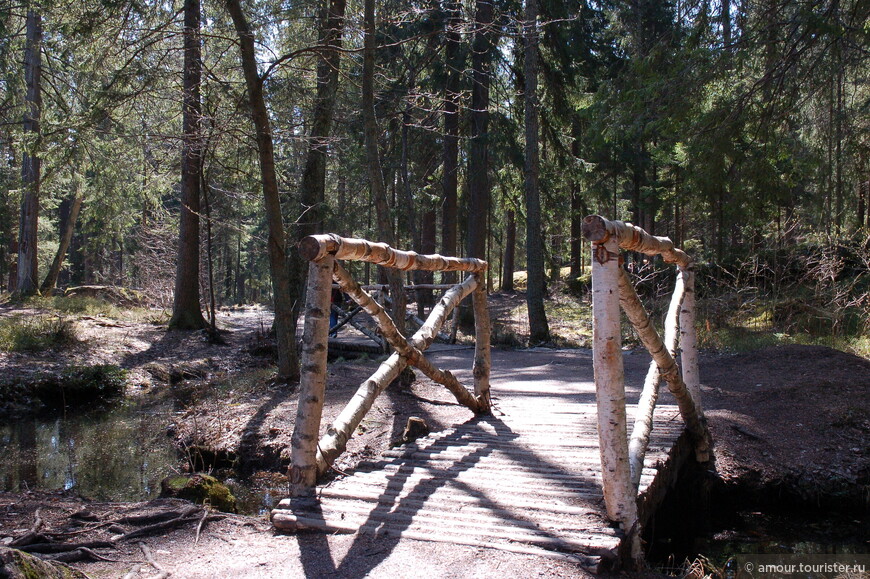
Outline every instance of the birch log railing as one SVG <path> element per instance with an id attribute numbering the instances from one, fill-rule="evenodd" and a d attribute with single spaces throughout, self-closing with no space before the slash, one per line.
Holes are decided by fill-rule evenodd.
<path id="1" fill-rule="evenodd" d="M 598 425 L 605 504 L 609 518 L 620 523 L 629 540 L 633 558 L 640 559 L 637 501 L 638 488 L 650 436 L 660 381 L 664 379 L 675 398 L 693 445 L 696 461 L 707 462 L 710 458 L 711 440 L 701 406 L 694 315 L 694 271 L 692 259 L 665 237 L 656 237 L 629 223 L 610 221 L 596 215 L 586 217 L 582 226 L 583 235 L 592 245 L 593 325 L 593 361 L 598 411 Z M 650 320 L 627 274 L 621 267 L 620 248 L 653 256 L 661 255 L 664 261 L 677 265 L 677 281 L 666 318 L 665 337 L 663 341 Z M 620 304 L 652 358 L 637 408 L 632 434 L 628 437 L 621 338 Z M 675 361 L 679 338 L 681 370 Z"/>
<path id="2" fill-rule="evenodd" d="M 348 441 L 378 396 L 409 364 L 415 366 L 432 380 L 444 385 L 459 401 L 477 414 L 489 413 L 490 333 L 486 288 L 482 275 L 489 265 L 483 260 L 418 254 L 394 249 L 385 244 L 327 234 L 308 236 L 299 242 L 299 252 L 309 263 L 309 268 L 302 347 L 300 388 L 296 422 L 291 441 L 290 491 L 292 496 L 303 496 L 311 493 L 319 475 L 325 473 L 346 447 Z M 369 379 L 362 383 L 351 401 L 320 437 L 320 430 L 326 381 L 326 369 L 331 287 L 334 282 L 377 322 L 383 336 L 394 350 Z M 359 260 L 402 270 L 463 271 L 469 274 L 464 281 L 451 287 L 433 308 L 427 320 L 411 338 L 402 335 L 385 309 L 361 287 L 340 264 L 338 260 Z M 451 372 L 436 367 L 422 354 L 431 344 L 452 311 L 468 294 L 472 294 L 475 323 L 475 346 L 473 393 L 461 384 Z"/>

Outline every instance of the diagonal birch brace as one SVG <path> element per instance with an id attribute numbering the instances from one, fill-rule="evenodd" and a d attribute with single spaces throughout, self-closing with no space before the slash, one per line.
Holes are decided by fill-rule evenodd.
<path id="1" fill-rule="evenodd" d="M 349 295 L 352 299 L 377 321 L 384 337 L 406 362 L 418 368 L 427 376 L 434 381 L 443 385 L 456 397 L 457 401 L 477 413 L 483 412 L 485 405 L 470 393 L 455 377 L 451 372 L 437 368 L 423 355 L 422 351 L 409 343 L 396 327 L 392 319 L 380 305 L 364 290 L 358 284 L 340 264 L 335 263 L 333 277 L 343 291 Z"/>
<path id="2" fill-rule="evenodd" d="M 629 443 L 629 450 L 632 485 L 638 490 L 653 423 L 653 417 L 658 397 L 661 374 L 655 358 L 650 363 L 636 411 L 634 424 Z M 685 293 L 684 288 L 683 278 L 678 275 L 666 318 L 664 345 L 673 357 L 676 353 L 680 312 Z"/>
<path id="3" fill-rule="evenodd" d="M 710 445 L 710 438 L 705 419 L 698 409 L 684 382 L 678 366 L 657 332 L 650 322 L 647 314 L 632 284 L 624 270 L 620 270 L 619 283 L 620 301 L 627 316 L 635 328 L 642 342 L 653 358 L 658 368 L 661 378 L 667 382 L 670 391 L 675 397 L 682 417 L 694 441 L 696 458 L 700 463 L 709 461 Z"/>
<path id="4" fill-rule="evenodd" d="M 346 449 L 347 442 L 372 406 L 375 400 L 406 366 L 408 361 L 395 351 L 377 370 L 372 376 L 361 384 L 351 401 L 327 429 L 318 446 L 317 461 L 317 469 L 318 475 L 325 473 L 338 456 Z M 439 330 L 455 307 L 477 287 L 477 281 L 474 276 L 470 276 L 461 283 L 446 292 L 435 306 L 424 324 L 409 340 L 410 344 L 422 351 L 426 350 L 433 342 Z M 488 391 L 484 396 L 489 397 Z"/>

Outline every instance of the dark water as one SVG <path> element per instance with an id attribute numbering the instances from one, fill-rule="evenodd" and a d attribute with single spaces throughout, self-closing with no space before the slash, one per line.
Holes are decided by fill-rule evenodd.
<path id="1" fill-rule="evenodd" d="M 131 501 L 155 497 L 159 492 L 161 479 L 178 470 L 179 460 L 171 439 L 166 432 L 166 426 L 171 423 L 171 412 L 166 409 L 150 409 L 146 411 L 135 407 L 122 407 L 110 411 L 64 418 L 39 419 L 31 418 L 0 424 L 0 488 L 7 491 L 19 492 L 31 489 L 71 491 L 88 498 L 105 501 Z"/>
<path id="2" fill-rule="evenodd" d="M 166 428 L 173 423 L 172 406 L 145 409 L 134 406 L 124 406 L 105 412 L 47 419 L 32 418 L 0 423 L 0 490 L 15 492 L 31 490 L 65 490 L 90 499 L 102 501 L 139 501 L 157 497 L 160 491 L 160 481 L 165 477 L 185 471 L 187 462 L 178 452 Z M 286 494 L 286 479 L 270 473 L 258 473 L 244 481 L 234 478 L 231 472 L 217 473 L 226 482 L 238 500 L 238 509 L 240 513 L 257 514 L 268 512 Z"/>

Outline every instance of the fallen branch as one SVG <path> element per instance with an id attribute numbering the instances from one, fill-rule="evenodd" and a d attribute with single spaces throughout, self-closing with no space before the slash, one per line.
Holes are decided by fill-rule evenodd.
<path id="1" fill-rule="evenodd" d="M 188 515 L 199 510 L 197 507 L 188 507 L 177 510 L 162 511 L 155 513 L 140 515 L 131 515 L 119 518 L 113 521 L 114 524 L 139 525 L 143 525 L 156 523 Z"/>
<path id="2" fill-rule="evenodd" d="M 176 518 L 146 526 L 127 533 L 117 538 L 118 541 L 123 541 L 152 534 L 155 532 L 177 527 L 190 522 L 198 520 L 198 516 L 190 516 L 200 511 L 199 507 L 191 507 L 184 512 L 184 514 Z"/>

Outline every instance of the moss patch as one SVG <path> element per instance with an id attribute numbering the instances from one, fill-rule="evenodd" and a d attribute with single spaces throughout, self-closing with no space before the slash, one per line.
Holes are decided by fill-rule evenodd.
<path id="1" fill-rule="evenodd" d="M 45 561 L 29 554 L 15 549 L 0 547 L 0 577 L 12 579 L 88 579 L 87 575 L 61 563 Z"/>
<path id="2" fill-rule="evenodd" d="M 189 476 L 171 476 L 161 480 L 161 497 L 181 498 L 200 504 L 207 504 L 220 511 L 233 513 L 237 511 L 236 499 L 227 486 L 223 484 L 215 478 L 209 475 L 199 473 Z"/>

